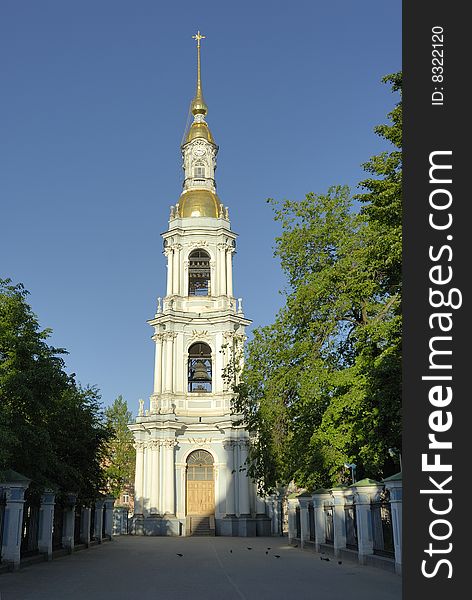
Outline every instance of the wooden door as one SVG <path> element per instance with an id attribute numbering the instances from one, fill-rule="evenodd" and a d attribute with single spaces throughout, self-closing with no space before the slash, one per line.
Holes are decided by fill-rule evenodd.
<path id="1" fill-rule="evenodd" d="M 192 515 L 209 515 L 214 514 L 214 481 L 195 481 L 187 480 L 187 514 Z"/>
<path id="2" fill-rule="evenodd" d="M 187 515 L 212 515 L 215 511 L 215 499 L 213 464 L 213 458 L 210 453 L 202 450 L 197 450 L 190 455 L 187 461 L 187 491 L 186 495 L 187 501 Z"/>

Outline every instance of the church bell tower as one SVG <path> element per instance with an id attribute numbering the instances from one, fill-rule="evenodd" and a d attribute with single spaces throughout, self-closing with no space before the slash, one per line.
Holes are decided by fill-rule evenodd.
<path id="1" fill-rule="evenodd" d="M 150 535 L 187 535 L 206 533 L 210 535 L 268 535 L 271 523 L 265 516 L 265 503 L 257 497 L 256 486 L 247 475 L 246 464 L 250 436 L 231 411 L 232 392 L 223 375 L 231 360 L 241 361 L 246 327 L 252 322 L 244 316 L 241 299 L 235 298 L 233 290 L 233 262 L 237 235 L 231 230 L 228 207 L 224 206 L 217 194 L 215 173 L 218 148 L 206 120 L 208 109 L 203 96 L 201 74 L 201 40 L 205 38 L 198 32 L 194 37 L 197 43 L 197 79 L 196 92 L 191 104 L 193 119 L 181 146 L 184 174 L 183 189 L 177 203 L 171 207 L 168 230 L 162 234 L 167 265 L 166 295 L 158 299 L 156 315 L 149 321 L 155 344 L 154 382 L 148 410 L 142 400 L 136 422 L 130 426 L 135 438 L 136 454 L 135 498 L 135 532 Z"/>

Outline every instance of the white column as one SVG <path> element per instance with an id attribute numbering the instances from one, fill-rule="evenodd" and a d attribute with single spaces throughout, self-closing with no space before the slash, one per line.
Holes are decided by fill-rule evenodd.
<path id="1" fill-rule="evenodd" d="M 401 574 L 402 570 L 402 479 L 392 479 L 399 476 L 397 475 L 384 481 L 385 487 L 390 492 L 390 501 L 392 521 L 393 536 L 395 557 L 395 569 L 397 574 Z"/>
<path id="2" fill-rule="evenodd" d="M 113 507 L 115 498 L 109 495 L 105 500 L 104 504 L 105 508 L 104 515 L 104 519 L 105 523 L 104 524 L 105 534 L 111 541 L 113 530 Z"/>
<path id="3" fill-rule="evenodd" d="M 159 446 L 158 469 L 159 479 L 158 502 L 158 511 L 160 515 L 164 515 L 164 506 L 165 502 L 164 498 L 165 486 L 165 460 L 164 441 L 159 439 Z"/>
<path id="4" fill-rule="evenodd" d="M 234 442 L 230 441 L 224 441 L 223 446 L 227 454 L 225 475 L 226 483 L 226 516 L 235 516 L 235 479 L 233 449 Z"/>
<path id="5" fill-rule="evenodd" d="M 232 274 L 232 255 L 233 249 L 229 247 L 226 252 L 226 285 L 228 297 L 233 295 Z"/>
<path id="6" fill-rule="evenodd" d="M 226 295 L 226 264 L 225 249 L 225 245 L 221 244 L 218 246 L 219 256 L 219 261 L 218 259 L 219 267 L 219 295 Z"/>
<path id="7" fill-rule="evenodd" d="M 344 488 L 331 489 L 331 494 L 333 498 L 333 533 L 334 541 L 333 539 L 334 555 L 339 556 L 341 550 L 346 548 L 346 532 L 345 509 L 345 496 L 346 492 Z"/>
<path id="8" fill-rule="evenodd" d="M 151 514 L 158 514 L 158 506 L 159 474 L 158 470 L 159 460 L 159 442 L 156 440 L 151 440 L 151 475 L 150 506 L 150 510 Z"/>
<path id="9" fill-rule="evenodd" d="M 173 294 L 173 251 L 171 248 L 167 248 L 164 253 L 167 258 L 167 294 L 168 296 Z"/>
<path id="10" fill-rule="evenodd" d="M 66 495 L 67 499 L 63 515 L 63 525 L 62 546 L 70 552 L 72 552 L 74 548 L 74 539 L 75 517 L 75 508 L 77 499 L 77 495 L 71 493 Z"/>
<path id="11" fill-rule="evenodd" d="M 266 506 L 266 501 L 258 495 L 257 491 L 257 487 L 255 490 L 255 511 L 257 515 L 262 515 L 266 516 L 267 515 Z"/>
<path id="12" fill-rule="evenodd" d="M 300 497 L 298 498 L 300 510 L 300 535 L 301 547 L 303 548 L 310 539 L 309 517 L 308 506 L 311 500 L 311 497 Z"/>
<path id="13" fill-rule="evenodd" d="M 222 504 L 224 497 L 222 494 L 221 484 L 222 476 L 222 472 L 220 463 L 215 462 L 213 471 L 214 477 L 215 502 L 215 514 L 218 514 L 220 516 L 223 511 L 222 508 Z"/>
<path id="14" fill-rule="evenodd" d="M 216 277 L 216 271 L 215 269 L 216 261 L 212 260 L 210 262 L 210 283 L 209 296 L 213 296 L 217 295 L 217 290 L 215 285 Z"/>
<path id="15" fill-rule="evenodd" d="M 298 499 L 294 498 L 290 498 L 288 501 L 288 542 L 291 543 L 297 538 L 296 517 L 296 508 L 299 506 Z"/>
<path id="16" fill-rule="evenodd" d="M 180 294 L 180 255 L 181 245 L 177 244 L 174 248 L 173 263 L 173 294 Z"/>
<path id="17" fill-rule="evenodd" d="M 175 493 L 174 476 L 175 478 L 174 469 L 174 452 L 175 440 L 166 440 L 164 446 L 165 461 L 164 494 L 165 497 L 164 512 L 171 515 L 175 515 Z"/>
<path id="18" fill-rule="evenodd" d="M 312 499 L 314 508 L 315 541 L 315 550 L 319 553 L 321 544 L 326 544 L 326 520 L 324 508 L 325 501 L 330 499 L 330 494 L 323 490 L 318 491 L 320 492 L 316 492 L 312 495 Z"/>
<path id="19" fill-rule="evenodd" d="M 169 331 L 166 338 L 166 349 L 165 347 L 166 359 L 165 361 L 166 365 L 166 375 L 164 391 L 170 393 L 172 392 L 173 360 L 173 336 Z"/>
<path id="20" fill-rule="evenodd" d="M 162 346 L 163 342 L 161 334 L 156 334 L 155 339 L 156 343 L 155 360 L 154 383 L 154 394 L 161 394 L 162 390 Z"/>
<path id="21" fill-rule="evenodd" d="M 239 446 L 239 462 L 238 477 L 239 499 L 239 512 L 241 516 L 246 516 L 250 515 L 249 486 L 250 479 L 247 476 L 247 467 L 245 463 L 248 453 L 247 441 L 239 441 L 238 448 Z"/>
<path id="22" fill-rule="evenodd" d="M 348 487 L 354 491 L 355 497 L 355 503 L 358 541 L 358 558 L 360 564 L 366 564 L 366 556 L 373 554 L 373 544 L 371 507 L 371 503 L 384 487 L 380 484 L 359 486 L 352 485 Z"/>
<path id="23" fill-rule="evenodd" d="M 91 508 L 83 506 L 81 511 L 80 532 L 80 542 L 84 544 L 89 548 L 90 543 L 90 539 L 91 517 Z"/>
<path id="24" fill-rule="evenodd" d="M 100 544 L 103 538 L 103 514 L 104 500 L 96 500 L 95 505 L 94 534 L 95 538 Z"/>
<path id="25" fill-rule="evenodd" d="M 48 560 L 52 560 L 52 542 L 53 520 L 55 501 L 55 492 L 51 490 L 45 490 L 41 497 L 38 537 L 38 548 L 39 552 L 45 554 Z"/>
<path id="26" fill-rule="evenodd" d="M 145 512 L 149 515 L 151 503 L 150 504 L 151 496 L 152 468 L 151 446 L 150 442 L 146 442 L 145 446 L 144 457 L 144 508 Z"/>
<path id="27" fill-rule="evenodd" d="M 1 484 L 6 490 L 6 502 L 4 516 L 4 526 L 2 545 L 0 554 L 2 561 L 11 565 L 15 570 L 19 568 L 20 564 L 21 530 L 23 518 L 24 502 L 24 494 L 31 480 L 24 477 L 21 481 L 15 481 Z"/>
<path id="28" fill-rule="evenodd" d="M 135 514 L 143 515 L 143 482 L 144 460 L 144 446 L 143 442 L 135 442 L 136 456 L 135 486 L 135 491 L 134 510 Z"/>
<path id="29" fill-rule="evenodd" d="M 176 491 L 177 517 L 181 518 L 185 518 L 185 497 L 186 491 L 185 487 L 186 465 L 185 463 L 176 463 Z M 183 533 L 185 536 L 185 528 L 183 528 Z"/>

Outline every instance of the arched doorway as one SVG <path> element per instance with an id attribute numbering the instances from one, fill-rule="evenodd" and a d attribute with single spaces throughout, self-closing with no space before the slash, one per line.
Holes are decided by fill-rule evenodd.
<path id="1" fill-rule="evenodd" d="M 209 516 L 214 515 L 215 509 L 214 466 L 213 456 L 208 452 L 204 450 L 196 450 L 189 455 L 187 459 L 187 491 L 186 495 L 187 511 L 187 516 Z"/>

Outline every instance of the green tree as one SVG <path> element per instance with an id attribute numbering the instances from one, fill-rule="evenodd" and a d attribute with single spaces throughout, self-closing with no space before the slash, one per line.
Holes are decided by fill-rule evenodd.
<path id="1" fill-rule="evenodd" d="M 401 102 L 389 116 L 392 124 L 377 127 L 376 132 L 394 145 L 394 150 L 374 157 L 363 166 L 373 176 L 360 183 L 366 192 L 355 197 L 363 206 L 356 210 L 347 187 L 331 187 L 326 194 L 308 194 L 303 201 L 272 202 L 276 220 L 281 223 L 282 233 L 276 240 L 276 252 L 287 279 L 286 304 L 278 314 L 274 324 L 255 331 L 254 338 L 249 344 L 244 369 L 236 387 L 235 409 L 255 435 L 250 454 L 250 472 L 266 491 L 294 479 L 297 484 L 308 487 L 325 486 L 347 481 L 349 474 L 343 466 L 345 462 L 357 463 L 359 476 L 382 477 L 396 470 L 387 451 L 389 447 L 400 447 L 401 349 Z M 385 77 L 395 91 L 401 91 L 401 74 Z M 226 375 L 234 380 L 234 372 Z"/>
<path id="2" fill-rule="evenodd" d="M 26 300 L 28 293 L 21 284 L 13 285 L 9 279 L 0 281 L 0 470 L 10 468 L 30 477 L 37 486 L 53 486 L 65 491 L 73 491 L 78 493 L 81 499 L 93 499 L 103 486 L 103 475 L 101 467 L 102 451 L 109 434 L 103 418 L 98 391 L 94 388 L 82 388 L 75 382 L 75 376 L 65 373 L 63 356 L 67 351 L 47 345 L 46 341 L 52 332 L 48 329 L 41 330 L 37 319 Z"/>
<path id="3" fill-rule="evenodd" d="M 107 452 L 105 462 L 105 472 L 108 492 L 117 497 L 122 493 L 127 486 L 132 485 L 134 480 L 135 464 L 135 451 L 133 443 L 134 440 L 132 432 L 127 428 L 132 419 L 132 414 L 128 409 L 127 403 L 120 394 L 115 400 L 113 404 L 105 410 L 106 419 L 109 427 L 113 433 L 113 436 L 107 444 Z"/>

